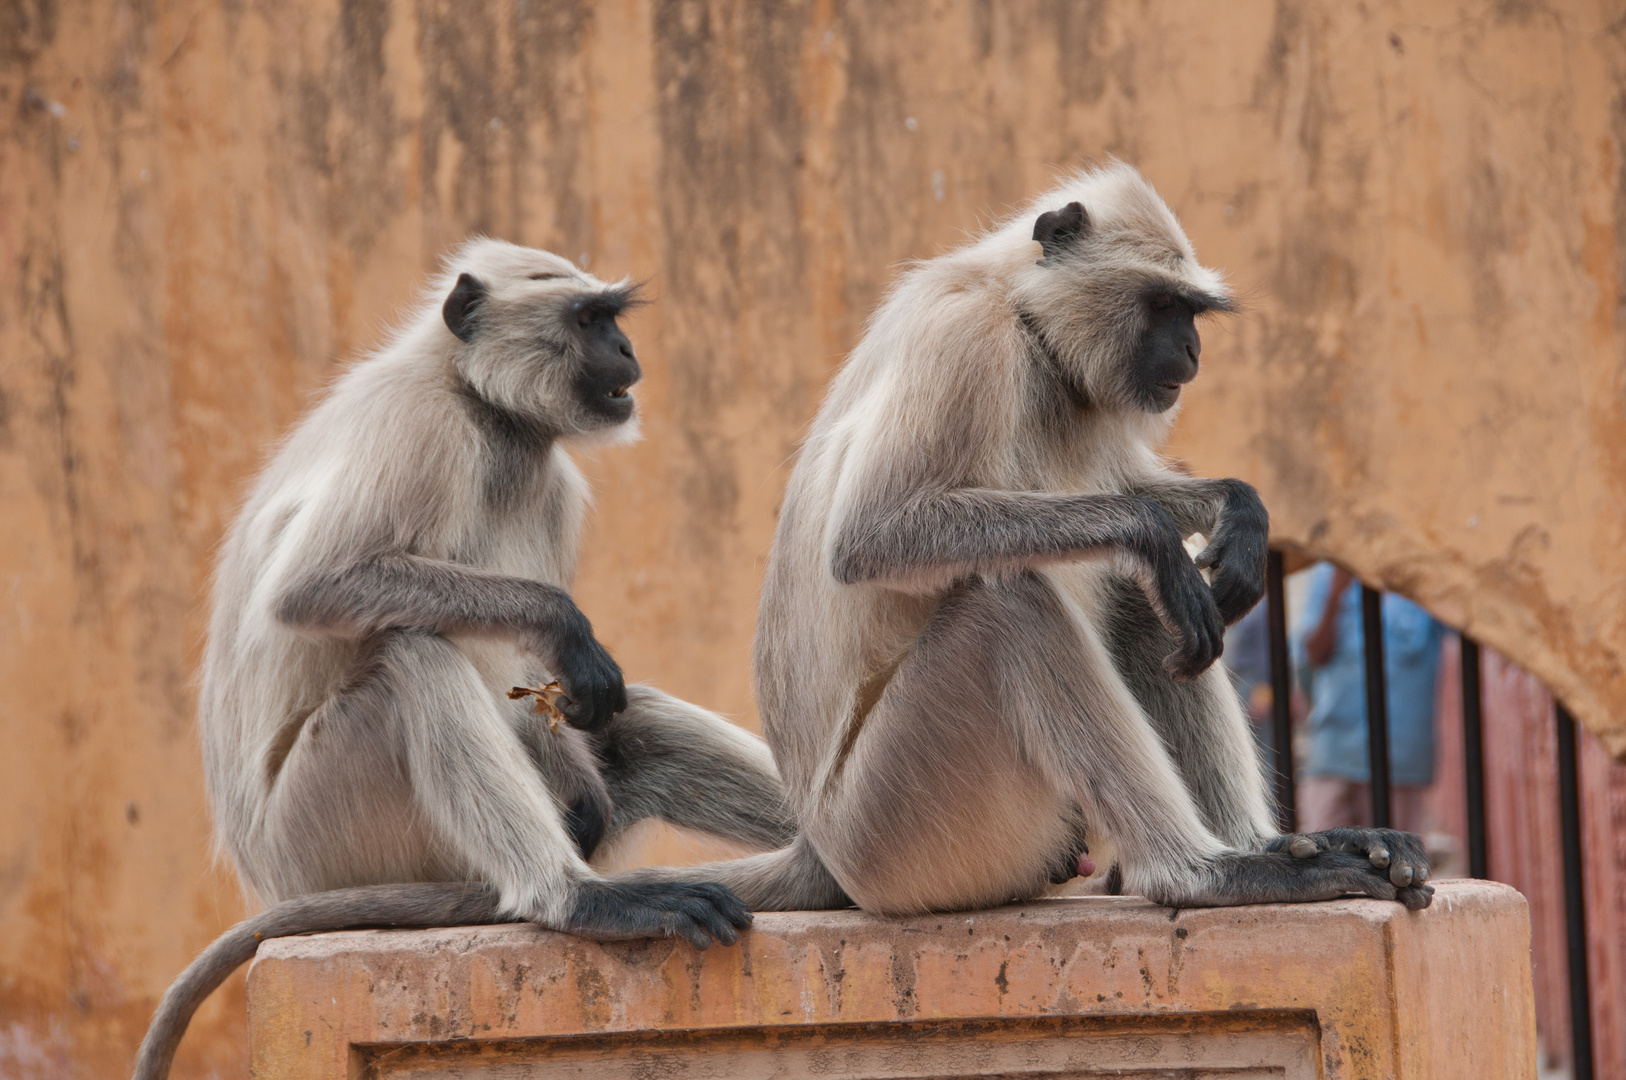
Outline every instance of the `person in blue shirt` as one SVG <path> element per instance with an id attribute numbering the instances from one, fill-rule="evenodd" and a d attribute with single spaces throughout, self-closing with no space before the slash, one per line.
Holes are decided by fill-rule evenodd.
<path id="1" fill-rule="evenodd" d="M 1343 825 L 1371 825 L 1371 814 L 1360 585 L 1349 572 L 1323 562 L 1310 570 L 1306 615 L 1296 635 L 1297 667 L 1306 683 L 1311 706 L 1306 724 L 1309 750 L 1305 777 L 1298 787 L 1299 829 L 1311 832 Z M 1393 593 L 1382 596 L 1382 609 L 1394 828 L 1425 834 L 1424 792 L 1433 781 L 1435 682 L 1444 627 L 1418 606 Z"/>
<path id="2" fill-rule="evenodd" d="M 1267 776 L 1272 774 L 1275 767 L 1270 725 L 1272 706 L 1272 690 L 1269 651 L 1268 602 L 1260 602 L 1241 619 L 1226 631 L 1223 658 L 1226 670 L 1249 718 L 1256 742 Z"/>

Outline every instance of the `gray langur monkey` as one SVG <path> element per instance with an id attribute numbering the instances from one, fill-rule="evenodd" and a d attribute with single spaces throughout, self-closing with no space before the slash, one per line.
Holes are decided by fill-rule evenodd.
<path id="1" fill-rule="evenodd" d="M 433 296 L 381 350 L 351 368 L 297 426 L 259 478 L 220 551 L 198 711 L 207 785 L 220 842 L 255 895 L 274 906 L 218 938 L 167 991 L 137 1057 L 137 1080 L 162 1078 L 196 1005 L 267 937 L 356 926 L 425 926 L 524 921 L 601 940 L 678 934 L 697 946 L 733 942 L 751 915 L 725 887 L 694 875 L 656 882 L 601 877 L 585 861 L 602 841 L 651 816 L 765 849 L 789 844 L 796 828 L 772 759 L 762 741 L 711 713 L 624 678 L 569 595 L 588 491 L 564 444 L 624 441 L 637 431 L 630 388 L 642 372 L 616 317 L 635 300 L 628 283 L 605 284 L 551 253 L 482 238 L 453 254 Z M 562 683 L 564 724 L 556 727 L 507 692 L 552 679 Z"/>
<path id="2" fill-rule="evenodd" d="M 1234 307 L 1221 276 L 1201 266 L 1174 215 L 1134 168 L 1116 164 L 1072 176 L 1022 214 L 960 249 L 908 269 L 890 291 L 827 393 L 787 486 L 763 589 L 755 648 L 756 691 L 764 728 L 801 823 L 798 840 L 780 851 L 707 868 L 758 910 L 857 904 L 884 914 L 966 909 L 1032 897 L 1073 874 L 1090 838 L 1111 840 L 1123 889 L 1174 907 L 1327 899 L 1351 892 L 1427 906 L 1429 864 L 1415 835 L 1367 828 L 1279 838 L 1254 739 L 1218 658 L 1224 627 L 1248 611 L 1263 592 L 1269 519 L 1253 488 L 1239 480 L 1187 478 L 1158 455 L 1183 387 L 1198 373 L 1197 315 Z M 1182 541 L 1196 533 L 1210 540 L 1194 563 Z"/>

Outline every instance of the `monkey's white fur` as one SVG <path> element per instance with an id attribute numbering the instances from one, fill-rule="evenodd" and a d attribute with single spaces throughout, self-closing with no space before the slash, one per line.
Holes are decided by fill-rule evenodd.
<path id="1" fill-rule="evenodd" d="M 1210 296 L 1228 295 L 1220 275 L 1201 266 L 1172 213 L 1136 172 L 1123 166 L 1074 176 L 982 239 L 909 270 L 872 317 L 865 337 L 836 377 L 790 483 L 765 595 L 757 648 L 758 682 L 766 735 L 777 754 L 805 832 L 848 892 L 865 908 L 899 913 L 995 904 L 1043 890 L 1046 861 L 1066 846 L 1069 803 L 1081 805 L 1092 831 L 1111 834 L 1122 852 L 1125 889 L 1159 897 L 1192 891 L 1194 870 L 1227 847 L 1253 848 L 1275 829 L 1246 720 L 1219 664 L 1200 677 L 1200 698 L 1211 723 L 1223 729 L 1208 767 L 1227 778 L 1227 816 L 1207 824 L 1152 725 L 1114 669 L 1097 629 L 1100 584 L 1114 566 L 1110 556 L 952 566 L 855 585 L 842 584 L 831 574 L 837 538 L 879 473 L 903 467 L 968 487 L 1067 494 L 1119 492 L 1147 482 L 1181 481 L 1156 453 L 1175 414 L 1128 410 L 1078 425 L 1063 438 L 1037 438 L 1025 415 L 1033 393 L 1031 347 L 1013 313 L 1032 312 L 1093 401 L 1119 403 L 1127 392 L 1115 383 L 1120 357 L 1090 352 L 1117 343 L 1099 327 L 1113 305 L 1081 294 L 1076 276 L 1036 264 L 1032 222 L 1040 212 L 1079 200 L 1098 234 L 1120 238 L 1114 260 L 1090 269 L 1103 278 L 1172 277 Z M 967 572 L 998 574 L 1036 566 L 1062 600 L 1071 664 L 1048 683 L 1012 679 L 986 655 L 966 651 L 929 699 L 898 706 L 900 727 L 919 723 L 921 771 L 899 770 L 899 743 L 873 728 L 894 716 L 881 702 L 861 716 L 860 687 L 890 670 L 913 649 L 943 589 Z M 1047 714 L 1082 709 L 1094 715 L 1095 746 L 1079 738 L 1019 744 L 982 715 L 973 687 L 986 682 L 1018 723 L 1044 727 Z M 944 795 L 911 799 L 908 784 L 936 772 Z M 870 813 L 884 804 L 893 820 L 881 831 Z M 1025 631 L 1044 638 L 1052 628 L 1035 625 Z"/>
<path id="2" fill-rule="evenodd" d="M 1221 275 L 1201 266 L 1173 214 L 1135 169 L 1120 164 L 1075 174 L 982 238 L 903 272 L 832 383 L 787 486 L 761 600 L 754 656 L 758 706 L 802 830 L 796 843 L 778 852 L 705 868 L 758 909 L 835 906 L 848 901 L 889 914 L 972 908 L 1033 896 L 1072 874 L 1087 825 L 1090 842 L 1111 839 L 1126 890 L 1179 906 L 1327 898 L 1352 891 L 1426 905 L 1426 857 L 1401 833 L 1319 834 L 1282 853 L 1250 728 L 1217 657 L 1225 619 L 1239 618 L 1263 591 L 1268 519 L 1255 491 L 1239 480 L 1199 480 L 1179 474 L 1159 454 L 1182 385 L 1197 373 L 1196 314 L 1232 306 Z M 1183 550 L 1182 536 L 1207 535 L 1211 586 Z"/>
<path id="3" fill-rule="evenodd" d="M 552 297 L 614 288 L 550 253 L 480 239 L 457 251 L 419 309 L 385 347 L 350 368 L 289 436 L 252 490 L 220 553 L 199 713 L 207 781 L 219 839 L 252 891 L 267 903 L 316 890 L 383 882 L 481 880 L 496 886 L 506 914 L 562 927 L 573 883 L 594 875 L 561 825 L 561 802 L 551 778 L 594 768 L 584 735 L 566 726 L 552 733 L 505 691 L 546 675 L 533 652 L 513 635 L 477 628 L 413 639 L 398 659 L 414 677 L 395 689 L 405 732 L 358 724 L 311 726 L 356 670 L 360 635 L 298 629 L 276 618 L 275 607 L 304 577 L 375 554 L 397 552 L 571 588 L 588 489 L 565 443 L 622 441 L 636 436 L 636 423 L 595 427 L 574 414 L 561 371 L 525 362 L 539 342 L 558 338 Z M 561 436 L 546 449 L 545 467 L 516 469 L 511 497 L 493 507 L 490 453 L 468 412 L 468 387 L 486 400 L 545 421 Z M 632 687 L 629 713 L 677 726 L 770 777 L 774 766 L 760 740 L 713 715 L 648 688 Z M 474 274 L 491 290 L 475 343 L 467 347 L 448 331 L 439 306 L 462 272 Z"/>

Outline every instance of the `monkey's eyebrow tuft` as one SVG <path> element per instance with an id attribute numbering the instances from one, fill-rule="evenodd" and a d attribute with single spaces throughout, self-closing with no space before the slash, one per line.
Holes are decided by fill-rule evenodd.
<path id="1" fill-rule="evenodd" d="M 1196 314 L 1202 314 L 1208 312 L 1233 313 L 1239 310 L 1238 304 L 1231 297 L 1201 292 L 1192 292 L 1188 297 L 1196 309 Z"/>
<path id="2" fill-rule="evenodd" d="M 581 318 L 615 317 L 628 310 L 642 306 L 647 302 L 640 294 L 641 282 L 629 285 L 609 287 L 594 293 L 581 294 L 570 307 Z"/>
<path id="3" fill-rule="evenodd" d="M 1145 301 L 1155 307 L 1159 307 L 1158 300 L 1177 300 L 1191 308 L 1194 316 L 1212 312 L 1228 313 L 1237 311 L 1236 302 L 1226 296 L 1210 293 L 1181 283 L 1165 282 L 1146 289 L 1144 293 Z"/>

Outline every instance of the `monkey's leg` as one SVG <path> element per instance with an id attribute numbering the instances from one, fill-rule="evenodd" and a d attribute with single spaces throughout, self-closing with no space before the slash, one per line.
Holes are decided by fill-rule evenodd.
<path id="1" fill-rule="evenodd" d="M 373 638 L 344 691 L 310 718 L 287 756 L 268 805 L 268 834 L 277 838 L 280 860 L 304 878 L 280 896 L 388 880 L 410 869 L 414 877 L 474 877 L 496 886 L 505 909 L 520 918 L 558 921 L 565 914 L 557 908 L 575 879 L 587 876 L 546 787 L 517 736 L 471 664 L 448 640 L 432 634 L 393 630 Z M 414 867 L 372 865 L 395 833 L 408 838 L 421 865 Z M 384 814 L 369 805 L 372 794 L 389 792 Z"/>
<path id="2" fill-rule="evenodd" d="M 1099 695 L 1073 670 L 1081 661 L 1069 623 L 1058 612 L 1038 610 L 1026 593 L 1036 592 L 1033 575 L 1024 575 L 1016 588 L 972 579 L 947 592 L 910 651 L 875 698 L 869 713 L 855 718 L 848 752 L 832 769 L 815 812 L 804 819 L 804 829 L 846 889 L 866 909 L 895 913 L 982 907 L 1040 895 L 1057 875 L 1057 853 L 1079 854 L 1079 806 L 1091 825 L 1116 833 L 1124 827 L 1094 809 L 1095 797 L 1079 798 L 1096 765 L 1059 770 L 1031 728 L 1046 722 L 1042 716 L 1012 718 L 1012 710 L 1069 714 Z M 1123 784 L 1125 799 L 1146 769 L 1119 767 L 1106 784 Z M 1028 684 L 1061 683 L 1060 692 L 1030 706 Z M 1072 730 L 1065 734 L 1086 749 L 1122 736 L 1109 730 L 1105 740 Z M 1203 833 L 1189 810 L 1190 834 Z"/>
<path id="3" fill-rule="evenodd" d="M 633 882 L 674 881 L 704 881 L 720 883 L 756 911 L 826 910 L 850 907 L 853 902 L 831 873 L 806 836 L 799 836 L 787 846 L 776 851 L 730 860 L 685 867 L 644 867 L 616 876 L 615 880 Z"/>
<path id="4" fill-rule="evenodd" d="M 444 863 L 433 832 L 415 804 L 409 774 L 407 736 L 395 715 L 395 689 L 389 684 L 385 656 L 395 635 L 384 634 L 365 644 L 341 690 L 296 726 L 284 732 L 267 765 L 270 786 L 254 833 L 228 836 L 241 873 L 262 901 L 279 902 L 308 893 L 387 882 L 413 882 L 461 879 L 462 867 Z"/>
<path id="5" fill-rule="evenodd" d="M 610 724 L 603 754 L 619 828 L 648 816 L 751 843 L 787 845 L 756 856 L 687 867 L 645 867 L 615 877 L 623 881 L 712 881 L 721 883 L 755 910 L 815 910 L 848 907 L 851 902 L 805 838 L 796 836 L 795 822 L 770 754 L 763 743 L 719 717 L 648 687 L 628 686 L 629 707 Z"/>
<path id="6" fill-rule="evenodd" d="M 356 847 L 391 829 L 423 829 L 426 863 L 410 880 L 438 877 L 479 880 L 496 888 L 503 914 L 601 940 L 680 934 L 702 949 L 714 939 L 730 944 L 750 917 L 739 901 L 720 886 L 703 882 L 630 884 L 601 879 L 580 858 L 551 795 L 517 735 L 467 659 L 453 644 L 435 634 L 395 630 L 378 636 L 342 701 L 312 717 L 289 753 L 270 802 L 268 830 L 285 861 L 303 868 L 305 891 L 350 883 L 323 879 L 362 855 Z M 411 810 L 398 820 L 357 818 L 368 809 L 341 789 L 385 783 L 392 774 L 411 782 Z M 363 745 L 366 734 L 390 734 L 370 756 Z M 351 755 L 334 756 L 341 745 Z"/>
<path id="7" fill-rule="evenodd" d="M 1160 663 L 1174 643 L 1135 584 L 1116 577 L 1108 581 L 1099 595 L 1095 614 L 1117 669 L 1152 723 L 1181 774 L 1207 827 L 1233 848 L 1250 851 L 1289 851 L 1305 858 L 1326 850 L 1363 855 L 1402 890 L 1399 898 L 1410 907 L 1426 906 L 1433 889 L 1422 885 L 1432 872 L 1420 837 L 1393 830 L 1345 829 L 1310 835 L 1301 843 L 1277 836 L 1273 803 L 1251 731 L 1235 692 L 1222 668 L 1217 665 L 1194 681 L 1179 682 L 1167 677 Z"/>
<path id="8" fill-rule="evenodd" d="M 590 859 L 608 834 L 613 820 L 614 804 L 602 775 L 594 738 L 570 725 L 552 726 L 543 716 L 537 715 L 528 699 L 516 703 L 504 702 L 506 718 L 518 734 L 544 784 L 562 811 L 565 825 L 583 859 Z M 539 674 L 519 680 L 525 685 L 533 685 L 544 680 Z"/>
<path id="9" fill-rule="evenodd" d="M 1206 827 L 1161 741 L 1116 672 L 1088 619 L 1041 575 L 1029 574 L 999 583 L 967 582 L 950 591 L 858 732 L 827 806 L 803 827 L 842 885 L 864 906 L 886 911 L 975 906 L 1037 892 L 1069 801 L 1113 837 L 1122 854 L 1125 889 L 1174 906 L 1199 906 L 1328 899 L 1350 892 L 1393 899 L 1395 888 L 1364 860 L 1334 852 L 1303 861 L 1284 855 L 1229 851 Z"/>
<path id="10" fill-rule="evenodd" d="M 1136 584 L 1115 575 L 1102 575 L 1092 611 L 1116 670 L 1157 732 L 1195 802 L 1205 826 L 1229 846 L 1241 850 L 1260 850 L 1265 842 L 1276 835 L 1272 802 L 1251 731 L 1230 681 L 1219 664 L 1191 681 L 1175 681 L 1162 669 L 1161 660 L 1174 643 Z"/>
<path id="11" fill-rule="evenodd" d="M 792 842 L 797 828 L 769 750 L 761 740 L 712 713 L 648 686 L 628 685 L 628 708 L 613 719 L 600 737 L 600 754 L 614 807 L 611 834 L 649 817 L 763 848 L 780 848 Z"/>

